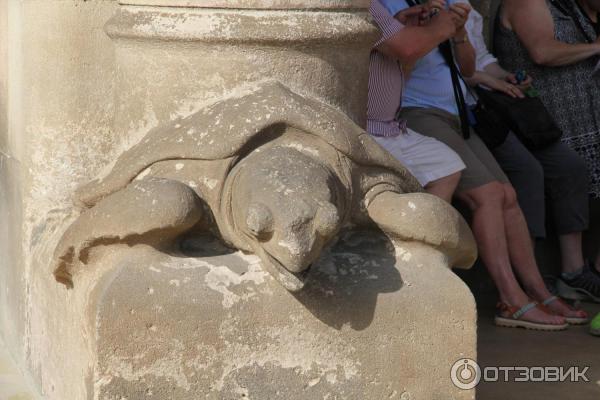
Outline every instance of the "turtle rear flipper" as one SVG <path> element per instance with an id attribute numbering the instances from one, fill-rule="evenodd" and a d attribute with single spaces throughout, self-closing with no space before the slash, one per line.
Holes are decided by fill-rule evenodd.
<path id="1" fill-rule="evenodd" d="M 56 264 L 54 274 L 59 282 L 72 286 L 73 267 L 77 264 L 88 264 L 90 249 L 98 246 L 122 243 L 131 245 L 144 243 L 157 246 L 167 244 L 196 225 L 201 220 L 203 207 L 200 199 L 191 188 L 178 181 L 156 178 L 149 178 L 132 183 L 124 189 L 102 199 L 93 207 L 85 211 L 68 229 L 62 237 L 55 251 Z"/>

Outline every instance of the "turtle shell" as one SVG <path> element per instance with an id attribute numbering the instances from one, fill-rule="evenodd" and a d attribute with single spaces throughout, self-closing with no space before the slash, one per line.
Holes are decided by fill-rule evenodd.
<path id="1" fill-rule="evenodd" d="M 91 182 L 79 190 L 81 201 L 89 207 L 104 197 L 125 187 L 145 169 L 158 162 L 168 160 L 222 160 L 228 162 L 238 157 L 242 157 L 259 146 L 283 134 L 285 127 L 292 127 L 317 136 L 359 165 L 384 168 L 401 177 L 406 192 L 417 192 L 422 190 L 415 178 L 392 156 L 375 142 L 369 135 L 338 109 L 315 100 L 303 97 L 277 82 L 271 81 L 260 85 L 253 91 L 240 97 L 227 98 L 204 108 L 189 116 L 150 130 L 142 140 L 120 156 L 112 169 L 106 176 Z"/>

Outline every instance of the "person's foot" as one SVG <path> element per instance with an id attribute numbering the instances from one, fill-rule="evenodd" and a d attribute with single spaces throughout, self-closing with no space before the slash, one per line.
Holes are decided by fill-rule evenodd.
<path id="1" fill-rule="evenodd" d="M 498 312 L 495 321 L 496 325 L 506 327 L 520 327 L 528 329 L 549 330 L 547 331 L 563 330 L 568 327 L 566 320 L 563 316 L 556 315 L 546 307 L 540 304 L 534 303 L 530 303 L 520 306 L 512 306 L 505 303 L 498 303 Z"/>
<path id="2" fill-rule="evenodd" d="M 587 313 L 583 310 L 577 309 L 571 306 L 567 303 L 561 299 L 555 296 L 552 296 L 547 298 L 540 301 L 540 303 L 547 307 L 550 311 L 559 316 L 563 316 L 569 324 L 576 325 L 580 325 L 585 324 L 589 321 L 589 317 Z"/>
<path id="3" fill-rule="evenodd" d="M 557 287 L 560 297 L 572 300 L 594 301 L 600 303 L 600 274 L 595 272 L 595 268 L 588 265 L 584 265 L 581 270 L 573 273 L 562 273 L 557 283 Z"/>

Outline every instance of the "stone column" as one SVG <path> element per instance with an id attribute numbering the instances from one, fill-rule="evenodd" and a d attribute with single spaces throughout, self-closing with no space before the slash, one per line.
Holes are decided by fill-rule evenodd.
<path id="1" fill-rule="evenodd" d="M 368 59 L 370 48 L 377 34 L 367 12 L 368 1 L 362 0 L 256 0 L 238 1 L 216 0 L 130 0 L 125 1 L 106 26 L 106 31 L 115 43 L 118 67 L 118 104 L 115 129 L 121 132 L 127 145 L 135 141 L 150 128 L 178 117 L 188 115 L 204 105 L 226 96 L 239 95 L 260 81 L 275 80 L 283 82 L 295 92 L 319 99 L 342 110 L 363 127 L 365 122 Z"/>

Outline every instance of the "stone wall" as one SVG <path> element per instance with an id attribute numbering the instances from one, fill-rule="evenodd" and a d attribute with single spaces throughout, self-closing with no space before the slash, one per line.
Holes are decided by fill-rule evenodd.
<path id="1" fill-rule="evenodd" d="M 76 185 L 93 177 L 115 154 L 111 151 L 119 141 L 112 132 L 114 51 L 112 43 L 103 30 L 103 26 L 113 13 L 116 5 L 113 1 L 52 0 L 19 1 L 5 0 L 0 3 L 0 219 L 0 331 L 3 339 L 23 369 L 31 372 L 38 387 L 62 392 L 69 399 L 79 399 L 77 379 L 70 379 L 72 372 L 77 378 L 86 366 L 78 363 L 78 354 L 69 354 L 68 350 L 81 341 L 82 331 L 64 332 L 71 319 L 81 317 L 71 312 L 75 302 L 72 294 L 52 280 L 48 260 L 56 240 L 53 234 L 70 215 L 71 194 Z M 65 369 L 66 359 L 72 359 L 74 370 Z"/>

